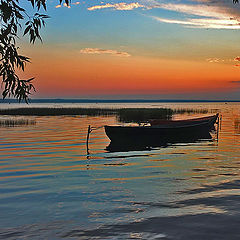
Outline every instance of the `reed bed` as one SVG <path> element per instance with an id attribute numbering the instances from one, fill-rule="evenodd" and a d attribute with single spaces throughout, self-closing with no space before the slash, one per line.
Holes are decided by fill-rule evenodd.
<path id="1" fill-rule="evenodd" d="M 168 108 L 125 108 L 123 109 L 119 109 L 117 116 L 117 118 L 119 122 L 130 123 L 135 122 L 137 123 L 146 122 L 150 119 L 168 119 L 172 118 L 173 112 L 173 110 Z"/>
<path id="2" fill-rule="evenodd" d="M 177 109 L 173 110 L 173 114 L 193 114 L 191 113 L 198 114 L 204 114 L 209 113 L 209 110 L 207 109 L 200 109 L 184 108 L 180 108 L 182 109 Z"/>
<path id="3" fill-rule="evenodd" d="M 36 124 L 36 121 L 35 120 L 27 119 L 0 119 L 0 127 L 12 127 L 19 126 L 34 125 Z"/>
<path id="4" fill-rule="evenodd" d="M 70 116 L 76 115 L 89 116 L 117 116 L 118 121 L 126 123 L 135 122 L 139 123 L 140 122 L 146 122 L 150 119 L 171 119 L 174 114 L 195 113 L 200 113 L 204 114 L 209 111 L 206 109 L 179 109 L 174 110 L 169 108 L 17 108 L 13 109 L 0 109 L 0 115 L 10 115 L 33 116 L 63 116 L 61 115 Z"/>
<path id="5" fill-rule="evenodd" d="M 117 113 L 117 109 L 105 108 L 54 108 L 49 108 L 45 107 L 47 108 L 22 108 L 4 109 L 0 109 L 0 115 L 11 115 L 32 116 L 60 116 L 65 115 L 69 116 L 76 115 L 97 116 L 103 116 L 114 115 Z"/>

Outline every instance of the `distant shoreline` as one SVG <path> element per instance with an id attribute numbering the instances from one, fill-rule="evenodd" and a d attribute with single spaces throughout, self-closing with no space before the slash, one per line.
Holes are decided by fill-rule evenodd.
<path id="1" fill-rule="evenodd" d="M 202 103 L 200 102 L 209 103 L 215 103 L 213 102 L 220 103 L 235 103 L 240 102 L 240 100 L 191 100 L 165 99 L 156 99 L 158 100 L 150 99 L 32 99 L 28 102 L 31 103 Z M 18 103 L 18 101 L 14 99 L 0 99 L 0 104 Z"/>

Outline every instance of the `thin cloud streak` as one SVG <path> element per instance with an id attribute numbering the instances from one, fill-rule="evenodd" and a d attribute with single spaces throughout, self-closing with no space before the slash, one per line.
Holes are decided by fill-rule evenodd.
<path id="1" fill-rule="evenodd" d="M 132 56 L 130 54 L 126 52 L 122 52 L 115 50 L 108 49 L 92 48 L 85 48 L 80 50 L 80 53 L 85 54 L 108 54 L 120 57 L 128 57 Z"/>
<path id="2" fill-rule="evenodd" d="M 101 9 L 112 8 L 116 10 L 132 10 L 138 8 L 144 8 L 145 6 L 136 2 L 128 4 L 123 2 L 119 3 L 113 4 L 108 3 L 104 5 L 98 5 L 87 8 L 90 11 L 99 10 Z"/>
<path id="3" fill-rule="evenodd" d="M 205 60 L 210 63 L 215 63 L 224 62 L 225 60 L 218 58 L 209 58 Z"/>
<path id="4" fill-rule="evenodd" d="M 180 19 L 160 18 L 162 17 L 151 16 L 158 21 L 166 23 L 183 25 L 188 27 L 197 28 L 220 29 L 240 29 L 240 18 L 239 14 L 233 13 L 232 9 L 228 7 L 220 5 L 221 6 L 217 6 L 202 4 L 174 4 L 171 3 L 167 4 L 154 4 L 148 8 L 158 8 L 179 13 L 187 14 L 189 16 L 186 18 Z M 200 17 L 199 18 L 193 17 L 191 15 Z"/>
<path id="5" fill-rule="evenodd" d="M 184 13 L 191 15 L 207 17 L 220 18 L 225 18 L 229 19 L 229 14 L 227 13 L 225 8 L 218 6 L 211 6 L 200 4 L 196 4 L 192 5 L 188 4 L 158 4 L 154 6 L 151 7 L 154 8 L 159 8 L 171 11 L 179 12 Z"/>
<path id="6" fill-rule="evenodd" d="M 212 63 L 227 63 L 227 64 L 231 63 L 231 64 L 235 62 L 240 62 L 240 57 L 238 56 L 232 59 L 226 59 L 214 58 L 210 58 L 206 59 L 207 62 Z M 239 64 L 235 64 L 232 66 L 238 67 L 240 66 Z"/>
<path id="7" fill-rule="evenodd" d="M 167 23 L 184 25 L 190 27 L 198 28 L 217 29 L 229 29 L 233 30 L 236 29 L 240 29 L 240 23 L 236 20 L 227 20 L 209 19 L 191 19 L 181 20 L 173 19 L 161 18 L 154 16 L 152 16 L 152 18 L 160 22 Z"/>

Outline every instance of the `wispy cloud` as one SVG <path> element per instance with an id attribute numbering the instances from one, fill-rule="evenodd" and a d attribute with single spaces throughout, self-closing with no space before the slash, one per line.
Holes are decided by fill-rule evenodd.
<path id="1" fill-rule="evenodd" d="M 116 10 L 132 10 L 138 8 L 144 8 L 145 6 L 137 2 L 129 3 L 130 4 L 123 2 L 120 3 L 112 4 L 108 3 L 103 5 L 97 5 L 87 8 L 90 12 L 91 11 L 98 10 L 108 8 L 112 8 Z"/>
<path id="2" fill-rule="evenodd" d="M 238 56 L 234 58 L 235 63 L 236 62 L 240 62 L 240 57 Z M 240 64 L 235 64 L 235 67 L 240 67 Z"/>
<path id="3" fill-rule="evenodd" d="M 224 16 L 225 17 L 229 18 L 229 16 L 227 12 L 226 13 L 226 9 L 219 6 L 211 6 L 204 4 L 174 4 L 168 3 L 170 4 L 158 4 L 151 6 L 154 8 L 160 8 L 172 11 L 184 13 L 191 15 L 208 17 L 221 18 Z"/>
<path id="4" fill-rule="evenodd" d="M 234 61 L 240 61 L 240 57 L 238 56 L 234 58 Z"/>
<path id="5" fill-rule="evenodd" d="M 203 19 L 205 18 L 199 19 L 191 19 L 181 20 L 173 19 L 161 18 L 153 16 L 153 18 L 160 22 L 167 23 L 178 24 L 182 25 L 186 25 L 189 27 L 199 28 L 216 29 L 240 29 L 240 23 L 238 20 L 234 19 Z"/>
<path id="6" fill-rule="evenodd" d="M 80 50 L 80 53 L 85 54 L 108 54 L 121 57 L 130 57 L 131 55 L 129 53 L 125 52 L 123 52 L 115 50 L 108 49 L 92 48 L 85 48 Z"/>
<path id="7" fill-rule="evenodd" d="M 222 63 L 231 64 L 229 63 L 233 64 L 234 62 L 238 62 L 238 63 L 233 65 L 233 66 L 238 67 L 240 66 L 240 64 L 237 64 L 240 62 L 240 58 L 238 55 L 237 57 L 228 59 L 214 58 L 210 58 L 206 59 L 207 62 L 212 63 Z"/>
<path id="8" fill-rule="evenodd" d="M 215 63 L 224 62 L 225 60 L 218 58 L 209 58 L 205 60 L 208 62 L 213 63 Z"/>
<path id="9" fill-rule="evenodd" d="M 162 18 L 154 16 L 152 17 L 158 21 L 166 23 L 177 24 L 195 28 L 221 29 L 240 29 L 239 14 L 234 13 L 231 9 L 225 6 L 220 5 L 220 6 L 216 5 L 198 4 L 174 4 L 171 3 L 167 4 L 158 4 L 152 5 L 152 8 L 159 8 L 164 9 L 170 11 L 187 14 L 182 16 L 181 19 L 176 19 Z"/>

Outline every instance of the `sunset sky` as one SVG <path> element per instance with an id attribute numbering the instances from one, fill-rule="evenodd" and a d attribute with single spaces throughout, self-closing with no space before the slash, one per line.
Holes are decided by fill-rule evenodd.
<path id="1" fill-rule="evenodd" d="M 20 43 L 22 52 L 31 58 L 32 63 L 28 67 L 25 73 L 26 77 L 36 76 L 35 84 L 38 92 L 33 97 L 54 98 L 58 97 L 79 98 L 111 98 L 198 99 L 240 99 L 240 6 L 232 4 L 232 0 L 177 0 L 173 1 L 161 0 L 153 1 L 149 0 L 141 1 L 72 1 L 71 7 L 59 5 L 57 0 L 49 0 L 47 14 L 51 16 L 47 23 L 46 28 L 42 29 L 43 44 L 29 45 L 27 37 Z M 30 4 L 24 6 L 30 9 Z"/>

